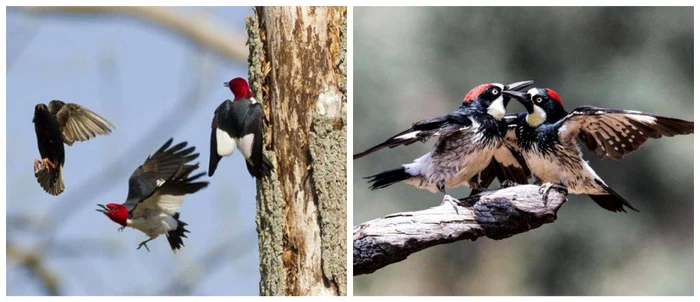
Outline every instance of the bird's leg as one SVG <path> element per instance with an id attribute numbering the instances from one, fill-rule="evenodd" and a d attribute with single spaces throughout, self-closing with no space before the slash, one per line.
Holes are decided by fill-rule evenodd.
<path id="1" fill-rule="evenodd" d="M 446 189 L 445 191 L 444 181 L 440 181 L 437 183 L 437 187 L 440 192 L 444 194 L 443 200 L 441 204 L 449 203 L 454 209 L 457 214 L 459 214 L 458 208 L 457 207 L 458 202 L 459 204 L 459 200 L 454 198 L 447 194 Z"/>
<path id="2" fill-rule="evenodd" d="M 545 208 L 547 206 L 548 198 L 549 191 L 552 189 L 556 189 L 563 193 L 564 195 L 568 195 L 568 189 L 562 184 L 561 183 L 557 184 L 549 182 L 548 182 L 540 186 L 539 192 L 543 194 L 543 200 Z"/>
<path id="3" fill-rule="evenodd" d="M 542 185 L 542 180 L 536 176 L 533 175 L 534 180 L 533 183 L 535 185 Z"/>
<path id="4" fill-rule="evenodd" d="M 118 228 L 118 232 L 123 232 L 123 231 L 125 228 L 125 226 L 121 226 L 123 227 Z"/>
<path id="5" fill-rule="evenodd" d="M 142 242 L 138 245 L 137 249 L 138 251 L 141 247 L 145 247 L 147 251 L 151 252 L 150 251 L 150 250 L 147 245 L 146 243 L 156 238 L 157 237 L 152 237 L 154 238 L 150 238 L 147 240 Z"/>

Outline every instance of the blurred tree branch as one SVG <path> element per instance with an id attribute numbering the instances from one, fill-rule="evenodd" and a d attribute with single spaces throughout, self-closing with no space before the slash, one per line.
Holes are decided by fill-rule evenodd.
<path id="1" fill-rule="evenodd" d="M 26 269 L 38 279 L 39 283 L 43 288 L 47 294 L 55 296 L 59 295 L 59 282 L 55 274 L 46 267 L 41 254 L 21 249 L 11 242 L 7 240 L 6 247 L 7 259 L 16 261 L 20 265 Z"/>
<path id="2" fill-rule="evenodd" d="M 459 215 L 451 204 L 445 203 L 439 206 L 415 212 L 396 213 L 355 226 L 353 232 L 353 275 L 359 275 L 371 273 L 390 264 L 404 260 L 411 254 L 433 246 L 468 239 L 474 240 L 483 236 L 493 239 L 502 239 L 537 228 L 542 225 L 556 220 L 556 213 L 566 200 L 566 196 L 555 189 L 550 190 L 546 205 L 538 185 L 521 185 L 502 189 L 489 191 L 461 200 L 461 205 L 456 205 Z"/>
<path id="3" fill-rule="evenodd" d="M 26 11 L 41 13 L 58 13 L 94 15 L 100 14 L 115 15 L 120 15 L 142 20 L 157 25 L 174 32 L 198 44 L 206 47 L 234 61 L 241 62 L 247 62 L 248 53 L 245 43 L 245 36 L 229 30 L 230 25 L 217 24 L 212 18 L 198 17 L 193 18 L 192 14 L 185 14 L 173 8 L 157 7 L 137 7 L 121 6 L 117 7 L 103 6 L 94 7 L 86 6 L 45 6 L 43 7 L 23 7 Z"/>

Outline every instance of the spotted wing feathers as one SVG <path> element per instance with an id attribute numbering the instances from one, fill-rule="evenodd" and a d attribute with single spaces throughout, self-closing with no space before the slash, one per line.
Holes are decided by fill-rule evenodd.
<path id="1" fill-rule="evenodd" d="M 71 145 L 76 141 L 86 141 L 99 135 L 108 135 L 114 127 L 110 122 L 91 111 L 79 105 L 72 103 L 66 103 L 55 100 L 49 103 L 49 111 L 55 115 L 62 133 L 63 139 L 66 144 Z"/>
<path id="2" fill-rule="evenodd" d="M 600 158 L 608 157 L 618 159 L 638 149 L 650 138 L 658 138 L 693 133 L 693 122 L 635 111 L 611 109 L 584 106 L 576 109 L 563 119 L 559 128 L 560 136 L 577 135 L 588 149 L 592 151 Z"/>

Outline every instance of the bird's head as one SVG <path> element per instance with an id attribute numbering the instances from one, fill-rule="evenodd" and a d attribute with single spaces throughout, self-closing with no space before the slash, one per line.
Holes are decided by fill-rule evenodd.
<path id="1" fill-rule="evenodd" d="M 242 78 L 238 77 L 224 83 L 224 86 L 229 88 L 234 95 L 234 101 L 242 99 L 248 99 L 252 98 L 252 93 L 250 89 L 247 81 Z"/>
<path id="2" fill-rule="evenodd" d="M 530 126 L 534 127 L 538 126 L 546 121 L 555 122 L 562 118 L 566 113 L 559 95 L 553 90 L 549 88 L 532 88 L 526 92 L 514 91 L 507 91 L 504 93 L 515 98 L 523 104 L 528 112 L 527 121 Z"/>
<path id="3" fill-rule="evenodd" d="M 40 103 L 35 106 L 35 113 L 32 122 L 36 123 L 37 115 L 38 114 L 46 114 L 47 111 L 48 113 L 48 106 L 42 103 Z"/>
<path id="4" fill-rule="evenodd" d="M 486 108 L 487 113 L 497 119 L 501 119 L 505 114 L 510 97 L 502 92 L 507 91 L 517 91 L 531 85 L 534 81 L 522 81 L 507 85 L 496 83 L 488 83 L 477 86 L 467 93 L 463 101 L 462 105 L 467 106 L 473 104 L 477 104 L 483 108 Z"/>
<path id="5" fill-rule="evenodd" d="M 123 226 L 126 226 L 129 213 L 126 207 L 120 204 L 113 203 L 109 203 L 105 205 L 99 204 L 98 205 L 101 209 L 96 210 L 103 213 L 113 221 Z"/>

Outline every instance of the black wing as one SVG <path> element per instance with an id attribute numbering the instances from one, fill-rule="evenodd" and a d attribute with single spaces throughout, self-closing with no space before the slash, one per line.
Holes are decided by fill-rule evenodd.
<path id="1" fill-rule="evenodd" d="M 108 135 L 114 127 L 110 122 L 91 111 L 79 105 L 72 103 L 66 103 L 56 100 L 49 102 L 49 111 L 55 115 L 62 133 L 63 140 L 66 144 L 71 145 L 76 141 L 86 141 L 98 135 Z"/>
<path id="2" fill-rule="evenodd" d="M 652 138 L 668 137 L 683 134 L 689 134 L 693 133 L 694 122 L 654 115 L 637 111 L 610 109 L 584 106 L 575 109 L 566 117 L 559 122 L 559 133 L 560 137 L 568 138 L 572 135 L 577 135 L 588 149 L 592 151 L 600 158 L 610 157 L 616 159 L 620 159 L 625 155 L 635 151 L 645 143 L 647 139 Z"/>
<path id="3" fill-rule="evenodd" d="M 352 159 L 357 159 L 369 154 L 387 147 L 392 148 L 402 145 L 409 145 L 418 141 L 423 142 L 433 136 L 445 136 L 461 130 L 465 130 L 472 126 L 471 119 L 463 115 L 457 113 L 454 113 L 440 117 L 433 118 L 420 121 L 413 124 L 412 127 L 395 135 L 383 142 L 367 150 L 354 155 Z"/>
<path id="4" fill-rule="evenodd" d="M 254 139 L 250 157 L 250 162 L 246 159 L 246 165 L 250 174 L 257 178 L 269 175 L 272 169 L 272 165 L 263 153 L 263 127 L 264 113 L 262 105 L 256 102 L 252 103 L 245 120 L 244 129 L 254 129 Z"/>
<path id="5" fill-rule="evenodd" d="M 131 211 L 139 203 L 145 200 L 156 192 L 160 186 L 169 187 L 171 186 L 167 183 L 173 179 L 177 180 L 185 172 L 190 173 L 196 165 L 187 165 L 187 163 L 197 158 L 200 153 L 194 153 L 195 146 L 185 149 L 187 142 L 182 142 L 174 146 L 170 147 L 173 141 L 172 137 L 152 155 L 147 158 L 145 162 L 134 171 L 129 180 L 129 190 L 126 202 L 123 204 Z"/>
<path id="6" fill-rule="evenodd" d="M 212 177 L 217 167 L 219 162 L 222 158 L 217 151 L 218 146 L 217 145 L 216 131 L 217 127 L 217 122 L 219 110 L 221 106 L 215 111 L 211 126 L 210 150 L 209 168 L 208 172 L 208 176 Z"/>

